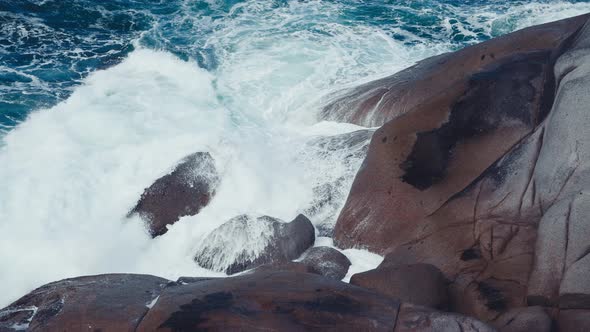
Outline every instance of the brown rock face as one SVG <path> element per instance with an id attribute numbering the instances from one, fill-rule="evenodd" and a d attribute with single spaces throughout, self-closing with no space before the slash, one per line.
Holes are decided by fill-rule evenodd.
<path id="1" fill-rule="evenodd" d="M 350 260 L 346 256 L 335 249 L 330 247 L 314 247 L 306 251 L 301 262 L 310 268 L 311 272 L 319 274 L 331 279 L 338 280 L 342 280 L 346 275 L 351 264 Z"/>
<path id="2" fill-rule="evenodd" d="M 33 331 L 273 331 L 466 331 L 485 332 L 492 331 L 490 327 L 474 319 L 454 314 L 442 313 L 425 308 L 400 303 L 395 299 L 361 288 L 313 274 L 280 270 L 262 269 L 251 273 L 229 278 L 194 278 L 184 277 L 175 282 L 169 282 L 160 278 L 141 275 L 106 275 L 69 279 L 44 286 L 27 295 L 8 307 L 0 310 L 0 331 L 12 331 L 14 327 Z"/>
<path id="3" fill-rule="evenodd" d="M 256 218 L 246 215 L 242 215 L 233 218 L 214 230 L 206 237 L 197 250 L 195 260 L 200 266 L 229 274 L 233 274 L 266 264 L 286 263 L 297 258 L 315 243 L 315 230 L 310 220 L 302 215 L 297 216 L 292 222 L 286 223 L 278 219 L 266 216 Z"/>
<path id="4" fill-rule="evenodd" d="M 399 299 L 400 301 L 437 309 L 445 310 L 448 306 L 447 282 L 441 272 L 435 267 L 429 264 L 399 265 L 390 266 L 382 264 L 376 269 L 353 275 L 350 281 L 351 284 L 370 289 L 383 294 Z"/>
<path id="5" fill-rule="evenodd" d="M 450 309 L 494 323 L 505 312 L 528 305 L 541 305 L 561 309 L 590 309 L 590 259 L 587 241 L 590 235 L 590 197 L 590 119 L 587 106 L 590 102 L 590 28 L 584 16 L 542 26 L 543 31 L 553 31 L 552 44 L 515 44 L 475 72 L 451 65 L 468 53 L 457 52 L 450 63 L 441 63 L 436 70 L 465 77 L 467 84 L 459 87 L 441 82 L 420 83 L 438 76 L 419 76 L 415 84 L 438 84 L 445 87 L 445 92 L 421 101 L 377 130 L 373 137 L 366 160 L 359 171 L 335 229 L 335 243 L 342 247 L 360 246 L 387 255 L 386 260 L 394 264 L 428 263 L 438 267 L 450 282 Z M 539 30 L 533 29 L 518 32 L 522 36 Z M 471 49 L 489 47 L 487 42 Z M 420 88 L 407 92 L 420 94 Z"/>
<path id="6" fill-rule="evenodd" d="M 149 304 L 156 298 L 169 280 L 147 275 L 111 274 L 67 279 L 42 286 L 5 308 L 0 310 L 0 331 L 12 331 L 15 326 L 31 331 L 134 331 L 142 317 L 147 313 Z"/>
<path id="7" fill-rule="evenodd" d="M 559 331 L 570 332 L 587 332 L 590 325 L 590 310 L 562 310 L 559 314 L 559 325 L 558 327 Z"/>
<path id="8" fill-rule="evenodd" d="M 380 126 L 401 115 L 412 112 L 427 103 L 448 105 L 449 98 L 453 99 L 458 95 L 462 95 L 469 87 L 470 76 L 479 72 L 484 68 L 500 63 L 517 54 L 523 54 L 540 51 L 553 51 L 585 22 L 585 16 L 560 21 L 527 28 L 495 39 L 454 52 L 426 59 L 411 67 L 394 75 L 362 85 L 344 93 L 324 108 L 320 115 L 322 119 L 347 122 L 370 127 Z"/>
<path id="9" fill-rule="evenodd" d="M 128 215 L 138 214 L 146 221 L 150 233 L 153 237 L 161 235 L 167 232 L 166 226 L 174 224 L 180 217 L 194 215 L 207 205 L 215 193 L 215 189 L 220 181 L 215 168 L 213 159 L 208 152 L 197 152 L 181 160 L 172 172 L 156 180 L 150 187 L 146 188 L 137 204 Z"/>
<path id="10" fill-rule="evenodd" d="M 186 331 L 207 330 L 218 331 L 241 330 L 261 330 L 282 331 L 336 329 L 379 331 L 393 330 L 399 304 L 396 300 L 377 295 L 369 291 L 326 279 L 316 275 L 279 271 L 248 274 L 237 277 L 213 280 L 167 288 L 139 326 L 138 331 Z"/>

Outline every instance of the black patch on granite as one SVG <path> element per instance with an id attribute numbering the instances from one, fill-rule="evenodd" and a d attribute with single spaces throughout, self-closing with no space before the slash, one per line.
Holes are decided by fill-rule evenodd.
<path id="1" fill-rule="evenodd" d="M 502 292 L 498 289 L 488 283 L 484 282 L 480 282 L 477 289 L 480 293 L 486 300 L 486 306 L 491 310 L 499 311 L 503 311 L 507 306 L 506 300 Z"/>
<path id="2" fill-rule="evenodd" d="M 464 250 L 461 255 L 460 258 L 462 261 L 467 261 L 472 260 L 479 259 L 482 257 L 481 250 L 478 248 L 470 248 L 465 250 Z"/>
<path id="3" fill-rule="evenodd" d="M 533 79 L 545 77 L 545 71 L 550 60 L 550 52 L 536 52 L 520 56 L 513 57 L 504 63 L 477 74 L 471 76 L 467 93 L 463 96 L 451 107 L 451 111 L 448 121 L 438 128 L 429 131 L 417 133 L 417 138 L 412 150 L 405 161 L 399 166 L 405 171 L 402 180 L 420 190 L 425 190 L 439 182 L 445 177 L 454 149 L 458 143 L 493 131 L 502 126 L 509 126 L 513 123 L 518 122 L 533 128 L 537 119 L 537 112 L 535 100 L 539 93 L 531 83 Z"/>
<path id="4" fill-rule="evenodd" d="M 228 292 L 217 292 L 206 295 L 203 299 L 193 299 L 190 303 L 179 306 L 181 310 L 172 313 L 170 316 L 159 328 L 169 328 L 173 331 L 193 331 L 198 330 L 198 325 L 208 320 L 206 314 L 212 311 L 221 310 L 231 311 L 234 301 L 233 294 Z"/>

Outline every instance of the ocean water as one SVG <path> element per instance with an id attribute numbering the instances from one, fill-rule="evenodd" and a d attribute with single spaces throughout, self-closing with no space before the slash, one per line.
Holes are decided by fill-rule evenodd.
<path id="1" fill-rule="evenodd" d="M 320 230 L 331 228 L 363 157 L 363 144 L 348 148 L 331 149 L 319 143 L 326 137 L 364 129 L 353 125 L 321 121 L 316 117 L 330 93 L 397 72 L 426 57 L 465 47 L 524 27 L 590 12 L 590 1 L 362 0 L 307 1 L 251 0 L 237 1 L 141 0 L 0 0 L 0 308 L 45 282 L 73 276 L 112 272 L 149 273 L 173 279 L 182 275 L 221 275 L 198 267 L 192 259 L 202 239 L 217 226 L 238 214 L 268 215 L 288 221 L 305 211 Z M 140 220 L 124 218 L 146 187 L 166 173 L 183 157 L 198 150 L 211 152 L 222 179 L 216 197 L 199 215 L 180 219 L 165 235 L 152 240 Z M 353 263 L 350 274 L 377 266 L 382 257 L 359 249 L 344 250 Z M 329 233 L 321 235 L 316 244 L 331 245 Z"/>

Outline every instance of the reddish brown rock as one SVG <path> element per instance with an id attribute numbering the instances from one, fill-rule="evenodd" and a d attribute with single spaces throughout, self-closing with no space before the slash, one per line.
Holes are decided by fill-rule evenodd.
<path id="1" fill-rule="evenodd" d="M 336 280 L 342 280 L 346 275 L 351 264 L 350 260 L 343 254 L 334 248 L 321 246 L 323 247 L 314 247 L 305 252 L 301 261 L 301 263 L 309 267 L 312 273 L 316 273 L 328 278 Z"/>
<path id="2" fill-rule="evenodd" d="M 400 301 L 442 310 L 447 309 L 448 305 L 447 282 L 442 273 L 435 267 L 429 264 L 399 265 L 388 266 L 387 263 L 381 265 L 376 269 L 353 275 L 350 280 L 351 284 L 366 288 L 400 299 Z"/>
<path id="3" fill-rule="evenodd" d="M 200 266 L 229 274 L 233 274 L 266 264 L 286 263 L 297 258 L 315 243 L 315 230 L 310 220 L 305 216 L 300 214 L 292 221 L 288 223 L 268 216 L 254 217 L 246 215 L 241 215 L 233 218 L 211 232 L 203 241 L 198 248 L 194 259 Z"/>
<path id="4" fill-rule="evenodd" d="M 29 331 L 134 331 L 142 317 L 148 312 L 148 307 L 169 281 L 155 276 L 124 274 L 110 274 L 67 279 L 45 285 L 33 291 L 0 311 L 0 330 L 9 331 L 11 327 L 20 327 Z"/>
<path id="5" fill-rule="evenodd" d="M 202 208 L 206 206 L 214 195 L 219 179 L 213 159 L 208 152 L 198 152 L 188 156 L 181 160 L 171 173 L 156 180 L 150 187 L 146 188 L 137 204 L 130 212 L 129 216 L 136 214 L 145 220 L 152 238 L 167 233 L 167 225 L 173 225 L 180 217 L 196 215 Z"/>
<path id="6" fill-rule="evenodd" d="M 245 273 L 252 273 L 280 271 L 285 271 L 301 273 L 310 273 L 319 274 L 311 267 L 302 263 L 298 262 L 282 262 L 278 263 L 272 264 L 267 264 L 259 266 Z"/>
<path id="7" fill-rule="evenodd" d="M 590 326 L 590 310 L 560 310 L 558 318 L 558 332 L 587 332 Z"/>
<path id="8" fill-rule="evenodd" d="M 243 276 L 213 280 L 167 288 L 143 320 L 137 331 L 184 331 L 205 329 L 215 331 L 240 330 L 293 331 L 302 330 L 336 330 L 391 331 L 394 327 L 399 304 L 396 300 L 340 282 L 330 280 L 317 275 L 279 271 L 244 274 Z"/>
<path id="9" fill-rule="evenodd" d="M 445 100 L 426 100 L 386 124 L 374 134 L 364 166 L 359 171 L 335 229 L 335 243 L 342 247 L 362 246 L 387 255 L 386 260 L 398 264 L 428 263 L 438 267 L 451 282 L 449 292 L 452 310 L 491 322 L 510 310 L 528 305 L 541 305 L 573 309 L 590 309 L 590 262 L 587 240 L 590 235 L 588 190 L 590 186 L 590 121 L 587 108 L 590 103 L 590 24 L 582 26 L 585 16 L 548 26 L 570 25 L 560 40 L 566 41 L 549 49 L 523 52 L 515 43 L 512 52 L 479 69 L 477 73 L 464 72 L 469 82 L 465 90 L 448 87 Z"/>
<path id="10" fill-rule="evenodd" d="M 281 270 L 260 270 L 229 278 L 196 278 L 184 277 L 173 283 L 157 277 L 141 275 L 106 275 L 69 279 L 46 285 L 32 292 L 10 306 L 0 310 L 0 331 L 11 331 L 17 328 L 38 331 L 235 331 L 428 331 L 465 331 L 488 332 L 490 328 L 477 320 L 454 314 L 442 313 L 416 306 L 404 304 L 400 307 L 398 300 L 369 290 L 313 274 Z"/>
<path id="11" fill-rule="evenodd" d="M 423 60 L 414 66 L 391 76 L 359 86 L 350 91 L 346 91 L 323 109 L 320 115 L 322 119 L 347 122 L 370 127 L 380 126 L 401 115 L 413 112 L 426 104 L 437 105 L 443 108 L 449 106 L 449 101 L 464 93 L 468 88 L 470 76 L 513 57 L 518 54 L 541 51 L 552 51 L 584 24 L 587 16 L 578 17 L 527 28 L 454 52 Z"/>

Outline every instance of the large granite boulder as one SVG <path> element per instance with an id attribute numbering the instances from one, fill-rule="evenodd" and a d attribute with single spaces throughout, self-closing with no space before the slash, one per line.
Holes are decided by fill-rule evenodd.
<path id="1" fill-rule="evenodd" d="M 430 264 L 396 265 L 388 265 L 384 261 L 378 268 L 353 275 L 350 280 L 351 284 L 370 289 L 375 291 L 398 299 L 401 301 L 442 310 L 448 309 L 448 300 L 447 281 L 442 273 L 437 268 Z"/>
<path id="2" fill-rule="evenodd" d="M 465 76 L 468 84 L 457 88 L 450 82 L 437 81 L 447 90 L 432 99 L 423 99 L 387 123 L 374 134 L 365 162 L 359 171 L 335 228 L 335 243 L 342 247 L 363 247 L 387 255 L 386 260 L 396 265 L 423 263 L 431 264 L 440 269 L 449 281 L 450 310 L 477 317 L 501 328 L 499 317 L 511 310 L 529 305 L 549 306 L 556 310 L 590 310 L 590 259 L 587 241 L 590 235 L 590 197 L 590 115 L 590 30 L 586 15 L 522 31 L 511 37 L 528 35 L 533 40 L 549 31 L 551 37 L 531 48 L 528 42 L 515 43 L 500 56 L 496 56 L 473 72 L 467 64 L 464 69 L 440 62 L 437 70 Z M 495 44 L 483 43 L 470 49 L 488 50 Z M 419 76 L 416 84 L 438 76 Z M 421 94 L 433 81 L 424 88 L 406 92 Z M 452 59 L 459 59 L 467 53 L 457 52 Z"/>
<path id="3" fill-rule="evenodd" d="M 215 167 L 213 158 L 206 152 L 197 152 L 186 157 L 178 163 L 172 172 L 156 180 L 150 187 L 146 188 L 136 205 L 127 216 L 138 215 L 145 220 L 152 238 L 167 233 L 167 225 L 173 225 L 180 217 L 196 215 L 199 211 L 209 203 L 220 180 Z"/>
<path id="4" fill-rule="evenodd" d="M 292 221 L 287 223 L 275 218 L 266 216 L 254 217 L 247 215 L 241 215 L 231 219 L 211 232 L 198 247 L 195 260 L 200 266 L 217 271 L 233 274 L 265 264 L 288 262 L 297 258 L 315 242 L 315 230 L 310 220 L 303 215 L 299 215 Z"/>
<path id="5" fill-rule="evenodd" d="M 413 324 L 413 331 L 431 331 L 432 324 L 424 321 L 436 317 L 438 331 L 459 331 L 456 326 L 475 327 L 472 331 L 493 331 L 490 327 L 473 319 L 457 315 L 439 313 L 423 308 L 407 311 L 403 305 L 403 313 L 399 315 L 400 303 L 395 299 L 372 292 L 368 290 L 312 274 L 277 271 L 268 271 L 229 278 L 213 280 L 167 288 L 139 326 L 138 331 L 246 330 L 252 331 L 408 331 L 406 325 Z M 420 311 L 421 319 L 417 319 L 415 311 Z"/>
<path id="6" fill-rule="evenodd" d="M 150 306 L 167 284 L 168 280 L 153 276 L 145 275 L 121 274 L 111 274 L 67 279 L 45 285 L 31 292 L 7 307 L 0 310 L 0 331 L 13 331 L 18 330 L 41 331 L 134 331 L 142 318 L 148 311 Z"/>
<path id="7" fill-rule="evenodd" d="M 266 270 L 228 278 L 182 278 L 173 283 L 156 277 L 137 275 L 107 275 L 69 279 L 44 286 L 23 297 L 12 305 L 0 310 L 0 332 L 27 329 L 31 331 L 271 331 L 424 331 L 452 332 L 457 331 L 492 332 L 492 328 L 474 319 L 454 314 L 442 313 L 425 308 L 402 304 L 396 299 L 361 288 L 313 274 L 295 272 Z"/>
<path id="8" fill-rule="evenodd" d="M 327 120 L 352 123 L 369 127 L 380 126 L 401 115 L 413 112 L 418 108 L 423 108 L 425 104 L 441 108 L 448 107 L 457 97 L 469 93 L 471 76 L 483 70 L 487 67 L 493 66 L 517 55 L 539 52 L 551 52 L 557 48 L 585 23 L 586 17 L 583 16 L 531 27 L 518 31 L 451 53 L 444 54 L 420 61 L 416 65 L 394 75 L 358 86 L 349 91 L 342 91 L 321 111 L 320 118 Z"/>
<path id="9" fill-rule="evenodd" d="M 309 267 L 312 273 L 316 273 L 328 278 L 336 280 L 342 280 L 346 275 L 351 264 L 350 260 L 343 254 L 339 251 L 333 248 L 324 246 L 320 246 L 318 247 L 314 247 L 305 252 L 300 262 Z"/>

